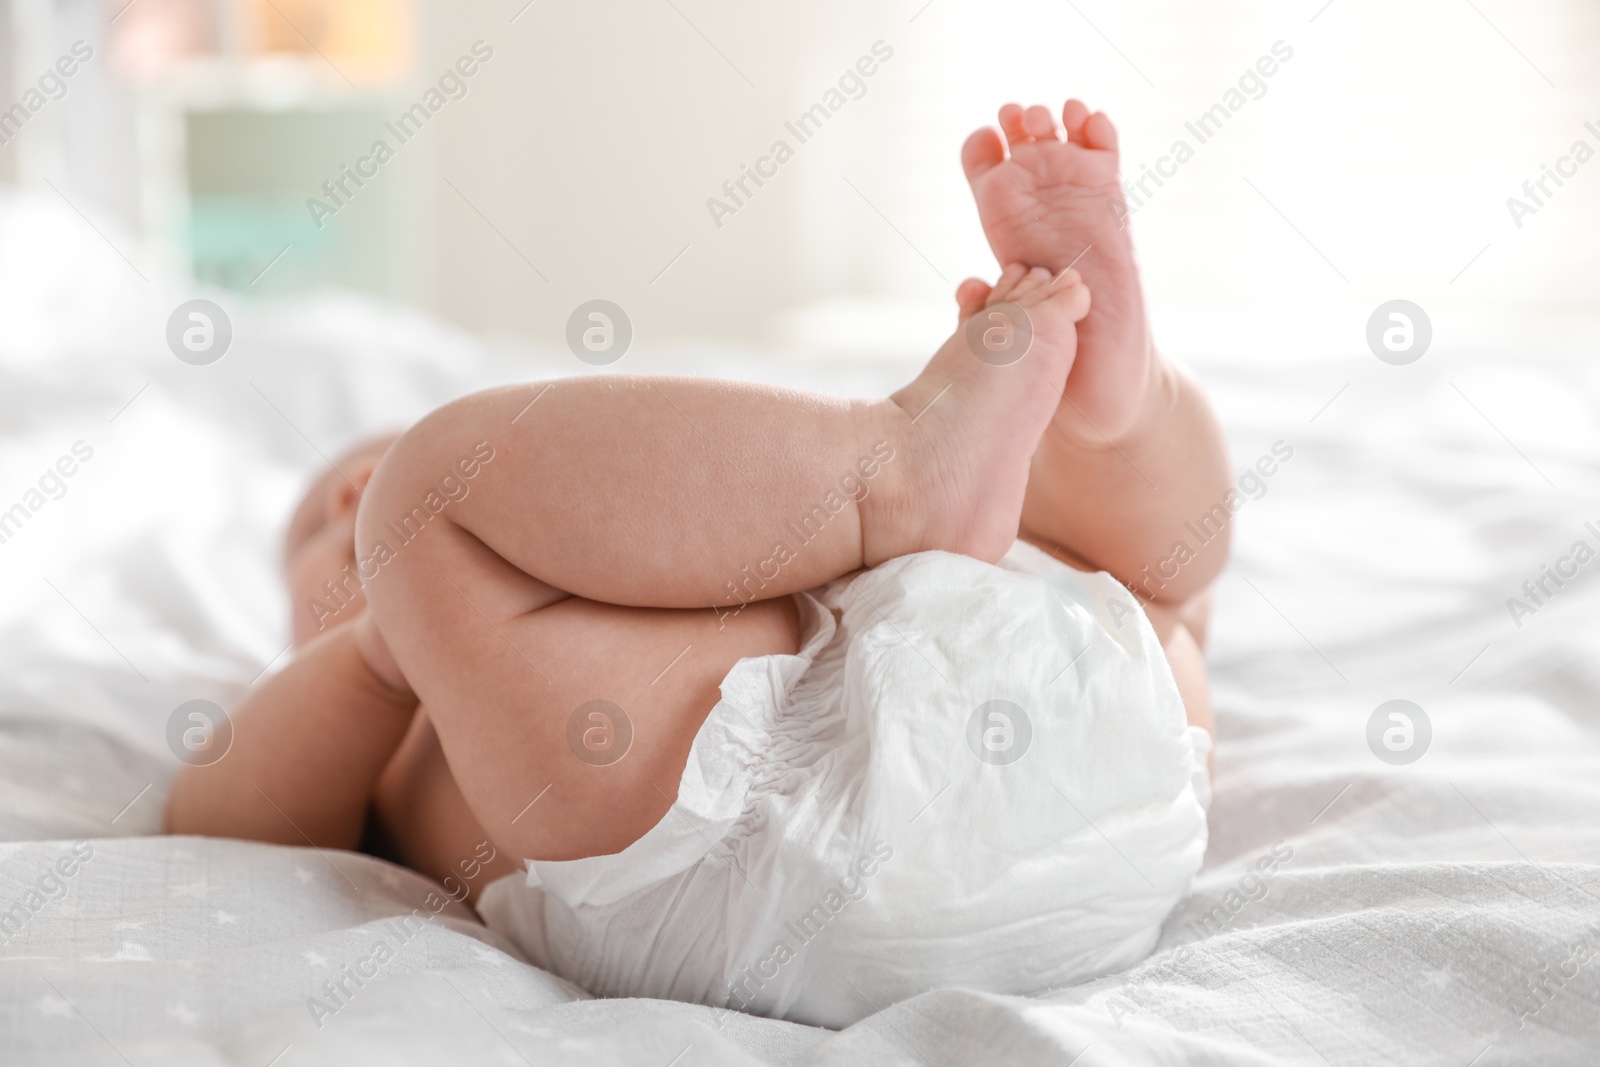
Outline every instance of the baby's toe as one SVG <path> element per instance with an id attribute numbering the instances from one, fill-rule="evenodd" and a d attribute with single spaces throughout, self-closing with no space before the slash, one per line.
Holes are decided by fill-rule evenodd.
<path id="1" fill-rule="evenodd" d="M 1054 278 L 1053 272 L 1044 267 L 1033 267 L 1023 276 L 1009 296 L 1011 302 L 1026 306 L 1037 303 L 1043 300 Z"/>
<path id="2" fill-rule="evenodd" d="M 1052 283 L 1052 288 L 1065 288 L 1082 283 L 1082 276 L 1076 268 L 1069 266 L 1056 275 Z"/>
<path id="3" fill-rule="evenodd" d="M 987 283 L 977 278 L 969 278 L 961 282 L 956 291 L 959 313 L 959 321 L 963 322 L 984 307 L 992 290 Z"/>
<path id="4" fill-rule="evenodd" d="M 1062 311 L 1074 323 L 1082 321 L 1087 315 L 1091 304 L 1091 294 L 1087 285 L 1078 280 L 1071 284 L 1056 285 L 1050 290 L 1048 302 Z"/>
<path id="5" fill-rule="evenodd" d="M 1090 148 L 1111 151 L 1118 147 L 1118 134 L 1110 119 L 1102 112 L 1096 112 L 1085 120 L 1083 127 L 1083 143 Z"/>
<path id="6" fill-rule="evenodd" d="M 1051 112 L 1043 106 L 1035 105 L 1027 109 L 1023 117 L 1023 127 L 1032 138 L 1038 141 L 1058 141 L 1060 137 Z"/>
<path id="7" fill-rule="evenodd" d="M 1012 263 L 1005 268 L 987 297 L 987 304 L 991 305 L 1010 298 L 1018 285 L 1029 273 L 1029 269 L 1026 265 L 1018 263 Z"/>
<path id="8" fill-rule="evenodd" d="M 979 177 L 1005 160 L 1005 146 L 999 133 L 993 127 L 986 127 L 972 133 L 963 145 L 961 157 L 964 172 L 969 182 L 976 182 Z"/>
<path id="9" fill-rule="evenodd" d="M 999 109 L 998 118 L 1000 127 L 1008 143 L 1014 146 L 1020 143 L 1026 143 L 1030 138 L 1024 125 L 1024 110 L 1019 104 L 1009 103 Z"/>
<path id="10" fill-rule="evenodd" d="M 1067 136 L 1070 141 L 1077 143 L 1083 143 L 1084 132 L 1083 127 L 1090 114 L 1089 108 L 1081 101 L 1075 98 L 1067 100 L 1063 108 L 1062 121 Z"/>

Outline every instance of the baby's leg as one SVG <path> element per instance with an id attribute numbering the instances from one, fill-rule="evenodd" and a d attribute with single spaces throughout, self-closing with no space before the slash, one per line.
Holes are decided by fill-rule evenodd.
<path id="1" fill-rule="evenodd" d="M 184 766 L 171 785 L 165 812 L 165 832 L 231 837 L 298 846 L 354 848 L 360 840 L 372 790 L 410 724 L 418 705 L 415 695 L 375 677 L 356 639 L 357 625 L 338 626 L 302 647 L 285 669 L 257 684 L 230 713 L 231 743 L 220 758 L 207 764 Z"/>
<path id="2" fill-rule="evenodd" d="M 1079 353 L 1056 416 L 1039 444 L 1023 519 L 1024 535 L 1061 546 L 1129 585 L 1145 600 L 1178 605 L 1206 588 L 1227 559 L 1228 533 L 1224 501 L 1231 485 L 1220 432 L 1203 395 L 1193 380 L 1158 354 L 1150 339 L 1141 284 L 1118 177 L 1118 136 L 1110 120 L 1073 99 L 1061 110 L 1059 123 L 1046 108 L 1007 105 L 999 115 L 1004 136 L 990 128 L 971 135 L 962 153 L 987 237 L 1001 262 L 1021 261 L 1053 268 L 1076 263 L 1092 287 L 1094 306 L 1081 325 Z M 985 286 L 975 280 L 962 286 L 963 315 L 985 298 Z M 1197 522 L 1214 530 L 1201 542 L 1184 524 Z M 1191 554 L 1174 563 L 1175 546 L 1182 541 Z"/>
<path id="3" fill-rule="evenodd" d="M 696 731 L 718 697 L 718 685 L 740 658 L 797 651 L 795 616 L 790 598 L 754 603 L 720 628 L 712 611 L 620 608 L 572 598 L 548 612 L 536 613 L 537 627 L 510 623 L 508 630 L 548 648 L 581 647 L 579 655 L 555 655 L 542 669 L 552 677 L 549 686 L 526 667 L 525 698 L 500 722 L 497 702 L 486 703 L 479 728 L 513 738 L 538 733 L 537 754 L 508 777 L 512 803 L 473 810 L 454 774 L 425 708 L 377 783 L 372 806 L 388 856 L 443 881 L 453 876 L 473 898 L 490 879 L 513 871 L 526 856 L 557 859 L 620 851 L 658 821 L 671 804 Z M 533 708 L 581 706 L 596 693 L 625 711 L 628 740 L 622 748 L 623 723 L 612 707 L 600 710 L 611 722 L 580 716 L 581 735 L 569 735 L 567 717 L 539 715 Z M 466 879 L 461 862 L 480 855 L 487 839 L 499 852 L 477 879 Z M 492 755 L 463 758 L 458 752 L 456 764 L 468 779 L 480 775 L 478 760 L 485 760 L 492 775 L 497 762 Z"/>
<path id="4" fill-rule="evenodd" d="M 1028 311 L 1034 344 L 1022 360 L 1001 367 L 975 357 L 958 334 L 913 383 L 888 402 L 850 403 L 740 384 L 679 379 L 601 378 L 491 391 L 440 409 L 402 437 L 376 471 L 360 506 L 357 555 L 373 561 L 366 596 L 398 677 L 419 695 L 470 810 L 499 850 L 518 857 L 574 858 L 622 849 L 661 817 L 673 800 L 693 736 L 717 698 L 717 685 L 737 658 L 793 649 L 794 625 L 783 603 L 743 604 L 795 592 L 894 556 L 937 547 L 995 560 L 1016 535 L 1029 460 L 1072 362 L 1072 324 L 1088 304 L 1075 276 L 1010 270 L 994 295 Z M 620 735 L 625 723 L 633 734 L 625 755 L 609 765 L 581 739 Z M 406 517 L 422 532 L 397 536 Z M 443 477 L 457 498 L 444 504 Z"/>
<path id="5" fill-rule="evenodd" d="M 1203 729 L 1215 738 L 1216 731 L 1202 644 L 1193 631 L 1195 609 L 1201 606 L 1192 602 L 1182 611 L 1154 603 L 1145 605 L 1145 610 L 1160 641 L 1185 709 L 1188 722 Z"/>

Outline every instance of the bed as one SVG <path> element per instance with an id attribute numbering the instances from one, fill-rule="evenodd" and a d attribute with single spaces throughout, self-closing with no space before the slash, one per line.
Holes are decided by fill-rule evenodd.
<path id="1" fill-rule="evenodd" d="M 575 373 L 570 355 L 479 341 L 407 309 L 342 295 L 277 306 L 233 300 L 233 347 L 212 366 L 180 364 L 162 340 L 167 313 L 192 295 L 139 279 L 90 230 L 58 209 L 6 204 L 0 223 L 0 510 L 12 506 L 80 442 L 92 451 L 0 545 L 0 1059 L 5 1064 L 242 1064 L 628 1063 L 651 1067 L 762 1064 L 1491 1064 L 1600 1062 L 1600 581 L 1600 562 L 1573 563 L 1574 542 L 1600 545 L 1600 366 L 1580 337 L 1507 352 L 1446 343 L 1410 368 L 1384 366 L 1362 351 L 1290 364 L 1207 350 L 1186 351 L 1216 398 L 1240 475 L 1281 442 L 1293 456 L 1246 486 L 1234 562 L 1218 587 L 1211 653 L 1220 740 L 1206 864 L 1151 957 L 1127 972 L 1024 999 L 949 988 L 888 1006 L 841 1033 L 669 1001 L 599 999 L 527 964 L 503 941 L 421 876 L 364 855 L 156 835 L 164 792 L 177 764 L 165 742 L 172 709 L 192 698 L 227 704 L 287 654 L 274 546 L 295 493 L 326 456 L 360 434 L 407 421 L 447 398 L 495 381 Z M 831 367 L 663 350 L 640 355 L 640 367 L 756 377 L 843 392 L 878 391 L 905 373 L 895 366 Z M 395 951 L 328 1011 L 324 993 L 381 940 Z M 1394 721 L 1373 713 L 1395 699 L 1413 708 L 1407 763 L 1381 740 Z M 1523 587 L 1545 567 L 1577 572 L 1531 603 Z"/>

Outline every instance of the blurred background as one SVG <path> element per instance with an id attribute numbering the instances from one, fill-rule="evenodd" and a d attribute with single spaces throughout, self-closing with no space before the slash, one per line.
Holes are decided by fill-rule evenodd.
<path id="1" fill-rule="evenodd" d="M 957 163 L 961 140 L 1007 100 L 1053 105 L 1076 93 L 1119 121 L 1129 177 L 1185 139 L 1195 151 L 1140 209 L 1134 222 L 1161 341 L 1186 355 L 1252 351 L 1287 360 L 1362 350 L 1366 317 L 1386 299 L 1411 299 L 1431 313 L 1437 345 L 1592 335 L 1600 257 L 1600 161 L 1582 165 L 1517 224 L 1506 202 L 1583 140 L 1600 150 L 1600 6 L 1589 0 L 1413 0 L 1310 0 L 1272 5 L 1184 0 L 836 0 L 772 6 L 700 0 L 8 0 L 0 5 L 0 98 L 0 177 L 11 199 L 70 216 L 101 234 L 104 265 L 254 304 L 343 289 L 422 309 L 475 332 L 558 346 L 571 310 L 592 297 L 616 301 L 631 317 L 640 360 L 662 345 L 701 344 L 805 360 L 925 356 L 951 327 L 951 290 L 964 275 L 995 273 Z M 803 145 L 787 128 L 875 46 L 893 56 Z M 1203 145 L 1187 129 L 1277 45 L 1293 53 Z M 795 154 L 729 215 L 707 205 L 782 138 Z M 323 187 L 357 166 L 376 173 L 333 198 Z M 77 41 L 93 55 L 52 81 Z M 421 102 L 427 121 L 392 125 Z M 381 139 L 394 157 L 364 163 Z"/>
<path id="2" fill-rule="evenodd" d="M 451 398 L 506 381 L 639 371 L 721 375 L 857 396 L 885 396 L 951 333 L 957 282 L 996 272 L 958 163 L 961 142 L 1008 100 L 1052 106 L 1075 94 L 1115 117 L 1138 207 L 1132 221 L 1158 344 L 1193 367 L 1222 422 L 1242 503 L 1206 651 L 1220 731 L 1208 869 L 1197 883 L 1196 916 L 1290 823 L 1294 884 L 1221 940 L 1282 969 L 1247 967 L 1210 1002 L 1162 976 L 1188 1049 L 1210 1024 L 1230 1054 L 1259 1035 L 1265 1057 L 1369 1062 L 1385 1040 L 1399 1062 L 1554 1062 L 1594 1032 L 1595 972 L 1552 992 L 1542 984 L 1578 937 L 1553 878 L 1593 881 L 1600 756 L 1600 562 L 1513 610 L 1600 532 L 1600 0 L 0 0 L 0 835 L 93 839 L 105 896 L 57 901 L 0 966 L 0 1062 L 97 1063 L 172 1038 L 200 1059 L 305 1064 L 277 1045 L 300 962 L 287 936 L 313 927 L 320 948 L 390 905 L 321 891 L 193 840 L 118 850 L 101 836 L 153 832 L 192 700 L 228 707 L 291 658 L 281 536 L 298 500 L 354 441 L 407 425 Z M 1400 366 L 1369 347 L 1368 320 L 1391 300 L 1417 304 L 1432 322 L 1431 347 Z M 568 346 L 568 320 L 591 299 L 625 309 L 633 345 L 604 367 Z M 1398 767 L 1368 739 L 1376 710 L 1410 700 L 1432 724 L 1416 763 Z M 205 873 L 250 889 L 238 924 L 204 895 Z M 385 1012 L 434 987 L 414 969 L 368 1001 Z M 175 339 L 203 300 L 219 329 L 202 355 Z M 1026 1035 L 1091 1033 L 1039 1001 Z M 445 1047 L 376 1015 L 350 1023 L 421 1049 Z M 465 975 L 503 1004 L 530 999 L 480 968 Z M 6 865 L 0 903 L 37 895 Z M 275 926 L 268 898 L 292 900 L 298 926 Z M 1123 1032 L 1176 1033 L 1152 1011 Z M 790 128 L 820 105 L 829 117 L 803 139 Z M 645 1032 L 600 1004 L 599 1026 Z M 161 762 L 123 758 L 114 737 Z M 431 975 L 464 974 L 454 954 Z"/>

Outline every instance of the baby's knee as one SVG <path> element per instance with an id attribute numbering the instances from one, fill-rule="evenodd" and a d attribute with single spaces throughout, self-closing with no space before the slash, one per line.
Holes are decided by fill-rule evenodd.
<path id="1" fill-rule="evenodd" d="M 394 550 L 393 541 L 408 544 L 441 516 L 457 517 L 499 452 L 477 419 L 476 395 L 443 406 L 416 423 L 397 439 L 374 471 L 358 510 L 356 530 L 358 553 L 377 554 L 383 544 Z"/>
<path id="2" fill-rule="evenodd" d="M 472 578 L 476 570 L 483 570 L 485 549 L 471 538 L 471 510 L 485 494 L 486 473 L 500 453 L 484 434 L 473 432 L 471 397 L 434 411 L 399 436 L 373 472 L 357 507 L 354 538 L 356 576 L 385 637 L 391 637 L 397 615 L 417 622 L 427 617 L 426 604 L 450 590 L 443 581 L 471 589 L 482 584 Z"/>

